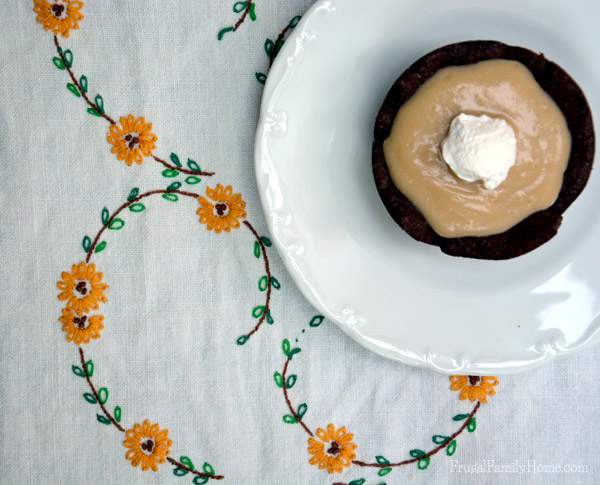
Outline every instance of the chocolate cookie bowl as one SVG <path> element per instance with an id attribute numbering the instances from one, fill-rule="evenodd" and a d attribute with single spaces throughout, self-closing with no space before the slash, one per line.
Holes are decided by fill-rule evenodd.
<path id="1" fill-rule="evenodd" d="M 595 147 L 595 138 L 591 112 L 583 92 L 566 71 L 541 55 L 526 49 L 492 41 L 470 41 L 445 46 L 424 56 L 407 69 L 390 90 L 376 119 L 372 154 L 373 172 L 380 197 L 391 216 L 404 230 L 416 240 L 439 247 L 445 254 L 480 259 L 500 260 L 513 258 L 527 253 L 537 248 L 555 236 L 561 224 L 563 214 L 584 189 L 592 169 Z M 496 234 L 474 237 L 444 237 L 437 233 L 417 206 L 397 186 L 392 178 L 384 152 L 384 142 L 389 137 L 397 115 L 400 110 L 428 80 L 441 70 L 448 67 L 469 65 L 495 59 L 517 61 L 527 68 L 541 87 L 552 99 L 564 116 L 571 136 L 571 150 L 559 193 L 554 203 L 546 209 L 535 212 L 503 232 Z"/>

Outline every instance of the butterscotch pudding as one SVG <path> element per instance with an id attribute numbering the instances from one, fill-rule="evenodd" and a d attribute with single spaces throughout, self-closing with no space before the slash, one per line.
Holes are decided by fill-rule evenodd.
<path id="1" fill-rule="evenodd" d="M 447 254 L 484 259 L 508 259 L 535 249 L 555 235 L 562 220 L 562 214 L 582 191 L 591 172 L 595 144 L 591 112 L 582 91 L 565 71 L 541 55 L 522 48 L 495 42 L 477 41 L 450 45 L 437 50 L 420 59 L 403 74 L 390 91 L 377 118 L 373 151 L 373 169 L 378 190 L 386 207 L 398 224 L 417 240 L 439 246 Z"/>

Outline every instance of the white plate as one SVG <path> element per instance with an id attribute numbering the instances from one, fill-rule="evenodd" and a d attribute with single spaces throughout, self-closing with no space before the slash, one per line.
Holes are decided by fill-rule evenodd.
<path id="1" fill-rule="evenodd" d="M 304 295 L 320 310 L 364 346 L 386 357 L 447 373 L 487 374 L 516 372 L 539 365 L 557 355 L 568 354 L 600 339 L 600 270 L 598 208 L 600 204 L 600 173 L 597 167 L 585 191 L 568 211 L 558 237 L 524 257 L 502 262 L 482 261 L 448 257 L 435 248 L 412 240 L 388 215 L 377 193 L 371 171 L 371 146 L 374 120 L 387 90 L 407 66 L 430 50 L 452 42 L 473 39 L 499 40 L 541 51 L 569 71 L 585 91 L 597 119 L 600 112 L 600 64 L 597 53 L 600 42 L 600 2 L 551 0 L 508 0 L 486 4 L 480 0 L 377 0 L 320 0 L 309 11 L 279 54 L 266 83 L 256 141 L 256 169 L 260 193 L 273 238 L 288 268 Z"/>

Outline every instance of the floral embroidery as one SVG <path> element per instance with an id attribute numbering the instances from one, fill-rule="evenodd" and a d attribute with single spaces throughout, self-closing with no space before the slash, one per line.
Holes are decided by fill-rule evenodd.
<path id="1" fill-rule="evenodd" d="M 126 117 L 121 117 L 118 124 L 112 124 L 109 129 L 107 140 L 112 146 L 111 152 L 115 154 L 120 161 L 124 161 L 129 167 L 134 163 L 141 165 L 144 157 L 150 157 L 156 146 L 157 137 L 152 131 L 152 124 L 146 121 L 144 117 L 135 117 L 131 114 Z"/>
<path id="2" fill-rule="evenodd" d="M 349 433 L 344 426 L 337 430 L 333 424 L 328 424 L 327 429 L 317 428 L 316 432 L 317 438 L 311 437 L 308 438 L 308 451 L 311 456 L 309 463 L 316 466 L 320 469 L 325 470 L 330 474 L 335 473 L 339 473 L 352 465 L 352 461 L 356 458 L 356 451 L 357 446 L 353 441 L 353 434 Z"/>
<path id="3" fill-rule="evenodd" d="M 240 227 L 240 219 L 246 218 L 246 204 L 239 193 L 234 194 L 231 186 L 225 186 L 219 184 L 214 188 L 206 187 L 206 195 L 212 202 L 203 197 L 199 198 L 200 207 L 197 211 L 201 224 L 206 224 L 208 230 L 220 233 L 223 231 L 227 232 Z"/>
<path id="4" fill-rule="evenodd" d="M 100 315 L 94 315 L 90 316 L 77 314 L 72 308 L 63 308 L 61 317 L 58 319 L 62 324 L 62 330 L 66 333 L 66 341 L 75 343 L 77 345 L 88 344 L 91 340 L 100 338 L 104 325 L 104 316 Z"/>
<path id="5" fill-rule="evenodd" d="M 264 49 L 269 61 L 269 70 L 272 65 L 276 57 L 279 53 L 285 42 L 287 35 L 297 26 L 301 19 L 301 16 L 294 16 L 289 22 L 283 30 L 279 34 L 275 41 L 269 38 L 267 38 L 264 44 Z M 256 72 L 255 76 L 258 82 L 262 84 L 266 84 L 267 74 L 260 72 Z"/>
<path id="6" fill-rule="evenodd" d="M 495 386 L 499 384 L 498 378 L 494 376 L 450 376 L 450 389 L 453 391 L 460 391 L 459 398 L 462 400 L 479 401 L 483 403 L 487 403 L 487 396 L 491 396 L 496 395 Z"/>
<path id="7" fill-rule="evenodd" d="M 242 14 L 233 26 L 228 26 L 221 29 L 218 33 L 217 37 L 219 41 L 223 39 L 224 35 L 229 32 L 233 32 L 237 31 L 239 27 L 243 24 L 248 16 L 252 21 L 256 21 L 257 17 L 256 12 L 255 0 L 242 0 L 240 1 L 236 1 L 233 6 L 233 12 Z"/>
<path id="8" fill-rule="evenodd" d="M 123 443 L 127 450 L 125 457 L 129 460 L 134 467 L 140 466 L 143 471 L 150 469 L 156 472 L 159 464 L 165 463 L 171 447 L 172 442 L 168 437 L 168 429 L 161 430 L 158 424 L 154 424 L 147 420 L 140 424 L 136 424 L 125 432 L 125 439 Z"/>
<path id="9" fill-rule="evenodd" d="M 84 5 L 83 2 L 75 0 L 34 0 L 34 6 L 33 11 L 37 14 L 36 19 L 46 30 L 58 35 L 68 38 L 71 30 L 75 30 L 79 29 L 79 23 L 85 18 L 81 11 Z"/>
<path id="10" fill-rule="evenodd" d="M 72 309 L 79 315 L 87 314 L 89 311 L 98 309 L 101 302 L 107 302 L 104 292 L 108 287 L 107 283 L 102 282 L 103 274 L 96 271 L 96 265 L 92 264 L 82 263 L 72 265 L 71 272 L 63 272 L 57 286 L 61 291 L 57 298 L 61 301 L 67 301 L 67 307 Z"/>

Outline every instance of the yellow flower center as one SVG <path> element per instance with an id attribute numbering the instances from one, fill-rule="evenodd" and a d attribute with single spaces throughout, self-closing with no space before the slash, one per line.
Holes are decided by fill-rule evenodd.
<path id="1" fill-rule="evenodd" d="M 78 317 L 77 316 L 73 318 L 73 323 L 76 328 L 80 330 L 85 330 L 89 325 L 89 321 L 85 315 L 84 316 Z"/>
<path id="2" fill-rule="evenodd" d="M 476 385 L 480 382 L 481 378 L 478 376 L 469 376 L 469 383 L 471 386 L 475 386 Z"/>
<path id="3" fill-rule="evenodd" d="M 54 18 L 61 19 L 61 20 L 67 18 L 67 6 L 64 1 L 57 0 L 52 4 L 51 8 L 52 14 L 56 17 Z"/>
<path id="4" fill-rule="evenodd" d="M 214 207 L 213 213 L 215 217 L 223 218 L 228 216 L 230 212 L 230 208 L 229 207 L 226 203 L 222 202 L 217 202 Z"/>
<path id="5" fill-rule="evenodd" d="M 340 446 L 336 441 L 332 441 L 328 450 L 327 451 L 328 454 L 335 456 L 339 455 L 341 451 L 341 447 Z"/>
<path id="6" fill-rule="evenodd" d="M 75 287 L 75 291 L 81 295 L 82 297 L 86 296 L 90 289 L 87 282 L 85 281 L 79 281 Z"/>
<path id="7" fill-rule="evenodd" d="M 142 452 L 148 456 L 152 455 L 154 448 L 155 444 L 153 440 L 151 439 L 147 439 L 147 440 L 141 443 L 141 446 Z"/>
<path id="8" fill-rule="evenodd" d="M 123 139 L 127 145 L 130 150 L 132 150 L 137 146 L 139 146 L 140 142 L 140 136 L 139 134 L 135 132 L 131 132 L 131 133 L 126 134 Z"/>

